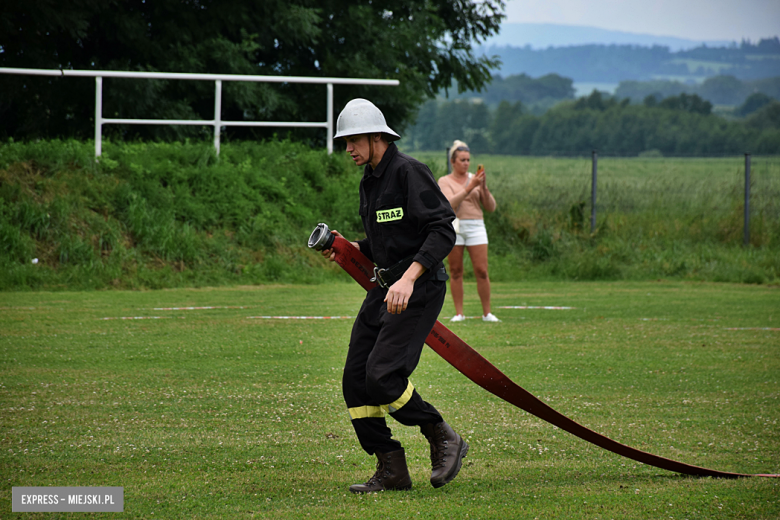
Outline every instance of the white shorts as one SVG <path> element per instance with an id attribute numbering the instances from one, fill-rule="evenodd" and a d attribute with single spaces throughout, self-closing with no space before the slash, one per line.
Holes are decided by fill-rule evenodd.
<path id="1" fill-rule="evenodd" d="M 456 246 L 473 246 L 485 244 L 488 244 L 488 239 L 483 219 L 459 219 L 459 228 L 456 235 Z"/>

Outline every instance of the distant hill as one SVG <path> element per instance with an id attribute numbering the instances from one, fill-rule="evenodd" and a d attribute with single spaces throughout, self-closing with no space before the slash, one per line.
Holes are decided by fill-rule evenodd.
<path id="1" fill-rule="evenodd" d="M 727 47 L 737 42 L 724 41 L 703 41 L 664 36 L 601 29 L 592 27 L 554 24 L 513 23 L 503 23 L 499 34 L 485 41 L 486 46 L 499 46 L 524 47 L 529 46 L 534 49 L 544 49 L 550 47 L 561 47 L 585 45 L 636 45 L 650 47 L 658 45 L 667 47 L 673 52 L 690 49 L 704 45 L 708 47 Z"/>
<path id="2" fill-rule="evenodd" d="M 636 103 L 644 101 L 648 95 L 660 99 L 685 93 L 690 95 L 695 94 L 716 105 L 727 106 L 736 106 L 742 104 L 752 95 L 759 94 L 766 100 L 780 100 L 780 77 L 768 78 L 744 82 L 730 76 L 717 76 L 706 79 L 701 85 L 690 85 L 674 81 L 660 80 L 641 82 L 628 80 L 620 83 L 615 92 L 615 96 L 619 98 L 629 98 Z"/>
<path id="3" fill-rule="evenodd" d="M 673 51 L 664 46 L 616 45 L 594 44 L 536 49 L 531 47 L 495 46 L 483 46 L 477 51 L 490 56 L 497 55 L 503 62 L 498 73 L 503 77 L 520 74 L 536 77 L 554 74 L 570 78 L 575 82 L 617 83 L 628 80 L 640 81 L 669 80 L 692 84 L 699 84 L 709 77 L 727 75 L 743 80 L 752 80 L 780 76 L 780 40 L 776 37 L 762 40 L 755 44 L 747 42 L 727 47 L 715 47 L 701 46 L 686 50 Z"/>
<path id="4" fill-rule="evenodd" d="M 658 101 L 683 94 L 696 95 L 716 106 L 722 113 L 745 103 L 749 105 L 740 109 L 743 116 L 767 103 L 780 100 L 780 76 L 748 81 L 742 81 L 731 76 L 713 76 L 698 84 L 688 84 L 677 81 L 663 80 L 640 81 L 628 80 L 621 81 L 612 92 L 617 99 L 629 98 L 633 103 L 647 102 L 646 97 L 651 96 Z M 555 74 L 534 78 L 524 74 L 506 76 L 495 76 L 489 86 L 482 92 L 467 91 L 449 96 L 450 99 L 484 103 L 494 110 L 503 100 L 511 103 L 522 102 L 524 113 L 540 115 L 561 101 L 589 95 L 593 92 L 576 93 L 572 80 Z M 438 101 L 444 101 L 443 97 Z"/>

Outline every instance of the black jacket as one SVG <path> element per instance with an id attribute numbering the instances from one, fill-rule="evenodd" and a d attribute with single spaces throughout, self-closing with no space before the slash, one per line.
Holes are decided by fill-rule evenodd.
<path id="1" fill-rule="evenodd" d="M 381 268 L 386 268 L 414 254 L 414 259 L 432 272 L 438 269 L 455 244 L 456 235 L 452 225 L 455 214 L 449 202 L 443 194 L 428 167 L 415 159 L 398 151 L 397 146 L 392 142 L 375 170 L 370 165 L 366 165 L 360 184 L 360 213 L 367 237 L 359 242 L 361 252 Z"/>

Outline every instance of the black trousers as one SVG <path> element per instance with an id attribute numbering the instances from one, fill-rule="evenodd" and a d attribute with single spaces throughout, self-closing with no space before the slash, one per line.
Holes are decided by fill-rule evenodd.
<path id="1" fill-rule="evenodd" d="M 446 292 L 446 282 L 429 279 L 416 284 L 406 310 L 399 314 L 389 314 L 384 300 L 388 290 L 377 287 L 368 292 L 353 327 L 342 382 L 343 394 L 360 444 L 368 454 L 392 452 L 401 448 L 401 443 L 394 439 L 385 419 L 385 412 L 406 426 L 420 426 L 443 421 L 439 412 L 422 398 L 409 382 L 409 378 L 419 361 L 425 340 L 432 329 L 442 308 Z"/>

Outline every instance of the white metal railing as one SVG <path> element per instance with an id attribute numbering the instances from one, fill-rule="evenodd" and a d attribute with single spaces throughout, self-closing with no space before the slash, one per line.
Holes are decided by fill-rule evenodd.
<path id="1" fill-rule="evenodd" d="M 219 74 L 113 71 L 102 71 L 55 69 L 0 68 L 0 74 L 52 76 L 95 77 L 96 83 L 95 118 L 95 156 L 100 156 L 102 152 L 102 125 L 107 124 L 193 125 L 206 125 L 214 127 L 214 147 L 219 155 L 221 128 L 231 126 L 258 127 L 282 127 L 325 128 L 327 132 L 327 148 L 329 155 L 333 150 L 333 84 L 353 85 L 396 86 L 400 84 L 399 80 L 307 77 Z M 215 82 L 215 111 L 213 120 L 181 120 L 104 118 L 102 114 L 102 86 L 104 77 L 146 79 L 203 80 Z M 323 122 L 228 121 L 221 120 L 222 88 L 222 81 L 238 81 L 284 83 L 325 84 L 327 88 L 327 120 Z"/>

